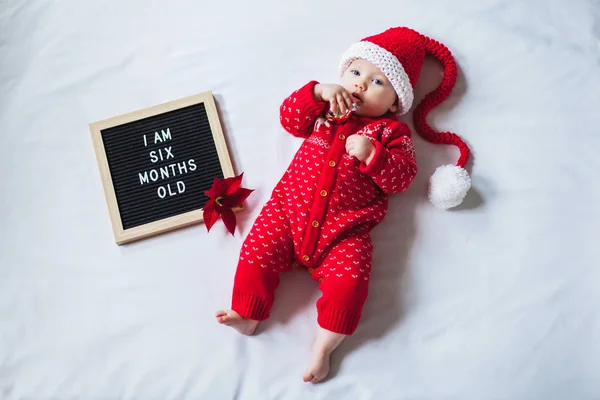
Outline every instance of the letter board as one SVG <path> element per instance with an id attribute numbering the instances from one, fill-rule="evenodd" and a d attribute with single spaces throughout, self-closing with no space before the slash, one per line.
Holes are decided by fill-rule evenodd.
<path id="1" fill-rule="evenodd" d="M 122 244 L 203 221 L 202 208 L 208 200 L 203 191 L 210 189 L 215 177 L 222 179 L 234 176 L 234 172 L 218 116 L 212 93 L 203 93 L 90 124 L 90 129 L 92 136 L 116 243 Z"/>

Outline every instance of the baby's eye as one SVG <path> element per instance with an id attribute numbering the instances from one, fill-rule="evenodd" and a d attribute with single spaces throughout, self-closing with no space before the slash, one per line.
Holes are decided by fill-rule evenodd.
<path id="1" fill-rule="evenodd" d="M 360 74 L 357 70 L 353 70 L 351 71 L 355 76 L 359 76 Z"/>
<path id="2" fill-rule="evenodd" d="M 377 78 L 372 81 L 377 85 L 383 85 L 383 81 L 379 79 L 378 80 Z"/>

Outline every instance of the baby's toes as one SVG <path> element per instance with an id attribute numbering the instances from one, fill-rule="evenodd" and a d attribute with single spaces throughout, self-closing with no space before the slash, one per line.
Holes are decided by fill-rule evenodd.
<path id="1" fill-rule="evenodd" d="M 216 313 L 216 317 L 218 322 L 220 323 L 224 323 L 228 322 L 229 318 L 228 314 L 226 312 L 222 311 Z"/>

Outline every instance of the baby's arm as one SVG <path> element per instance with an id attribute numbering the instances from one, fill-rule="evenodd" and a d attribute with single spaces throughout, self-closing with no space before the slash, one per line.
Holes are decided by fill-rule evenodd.
<path id="1" fill-rule="evenodd" d="M 394 121 L 389 123 L 383 128 L 383 132 L 381 136 L 381 141 L 373 141 L 375 148 L 374 153 L 368 163 L 361 161 L 360 168 L 361 172 L 368 174 L 382 190 L 387 193 L 398 193 L 406 190 L 415 177 L 417 172 L 417 167 L 410 129 L 407 124 L 401 121 Z"/>
<path id="2" fill-rule="evenodd" d="M 284 129 L 291 134 L 297 137 L 306 138 L 312 133 L 315 121 L 327 107 L 327 103 L 323 101 L 317 101 L 314 94 L 314 87 L 318 82 L 312 81 L 295 91 L 288 97 L 284 100 L 280 107 L 280 122 Z"/>

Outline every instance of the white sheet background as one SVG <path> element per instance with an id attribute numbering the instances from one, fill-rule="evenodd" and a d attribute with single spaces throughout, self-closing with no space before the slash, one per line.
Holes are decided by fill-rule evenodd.
<path id="1" fill-rule="evenodd" d="M 598 235 L 600 191 L 597 179 L 600 116 L 600 3 L 596 1 L 357 1 L 332 2 L 236 1 L 4 1 L 0 2 L 0 241 L 0 398 L 13 399 L 600 399 L 600 255 Z M 464 206 L 451 212 L 436 212 L 425 198 L 425 182 L 436 166 L 457 161 L 456 149 L 415 139 L 421 173 L 409 191 L 392 199 L 387 220 L 374 232 L 375 262 L 370 295 L 359 330 L 334 353 L 333 379 L 314 387 L 301 382 L 316 324 L 317 286 L 302 272 L 283 278 L 272 318 L 250 339 L 215 323 L 213 312 L 228 305 L 238 250 L 258 212 L 300 143 L 280 129 L 277 108 L 285 96 L 311 79 L 335 82 L 339 57 L 350 43 L 398 24 L 410 26 L 447 44 L 460 66 L 459 81 L 451 99 L 430 116 L 434 127 L 459 133 L 473 149 L 472 175 L 474 187 Z M 244 186 L 257 190 L 248 200 L 248 211 L 238 215 L 240 230 L 232 239 L 220 222 L 210 234 L 200 225 L 123 247 L 115 246 L 89 131 L 90 122 L 204 91 L 214 91 L 236 171 L 245 173 Z M 438 83 L 441 71 L 434 62 L 428 62 L 416 91 L 419 99 Z"/>

